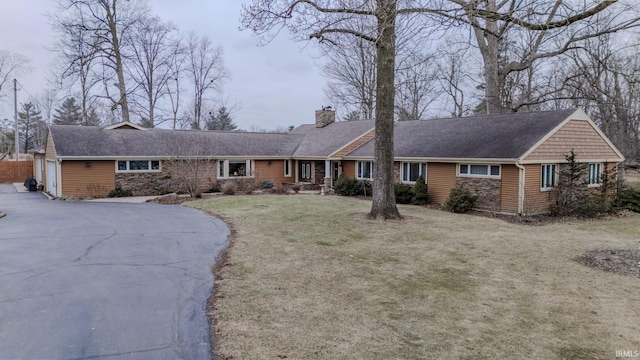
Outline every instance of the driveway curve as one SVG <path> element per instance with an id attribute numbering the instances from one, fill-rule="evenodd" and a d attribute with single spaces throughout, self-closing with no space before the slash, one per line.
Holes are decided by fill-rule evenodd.
<path id="1" fill-rule="evenodd" d="M 52 201 L 37 193 L 14 193 L 5 185 L 0 185 L 0 209 L 8 214 L 0 220 L 0 336 L 0 358 L 27 359 L 210 359 L 209 328 L 205 310 L 214 280 L 210 269 L 219 253 L 225 248 L 229 230 L 223 222 L 197 210 L 184 207 L 153 204 L 107 203 Z"/>

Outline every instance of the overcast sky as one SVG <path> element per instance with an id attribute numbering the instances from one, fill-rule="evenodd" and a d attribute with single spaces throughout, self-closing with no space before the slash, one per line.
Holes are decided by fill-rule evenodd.
<path id="1" fill-rule="evenodd" d="M 249 32 L 238 32 L 241 4 L 250 0 L 149 0 L 155 13 L 165 20 L 174 22 L 184 34 L 194 30 L 197 34 L 209 36 L 213 43 L 223 47 L 225 64 L 231 75 L 231 80 L 226 84 L 224 94 L 233 101 L 237 101 L 241 107 L 234 115 L 235 122 L 241 128 L 247 130 L 253 127 L 271 129 L 314 122 L 314 111 L 326 104 L 323 92 L 324 83 L 317 65 L 321 62 L 313 56 L 313 46 L 289 40 L 289 34 L 283 33 L 266 47 L 257 47 L 258 39 Z M 53 0 L 7 0 L 0 12 L 0 49 L 23 54 L 31 59 L 32 69 L 16 78 L 25 87 L 18 92 L 18 104 L 31 101 L 30 95 L 35 97 L 46 85 L 45 77 L 53 55 L 46 49 L 52 45 L 52 34 L 46 13 L 53 11 Z M 0 118 L 13 118 L 13 95 L 0 104 Z"/>

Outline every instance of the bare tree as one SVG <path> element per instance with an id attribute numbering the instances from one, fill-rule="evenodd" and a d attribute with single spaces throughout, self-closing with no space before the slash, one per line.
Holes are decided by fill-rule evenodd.
<path id="1" fill-rule="evenodd" d="M 465 59 L 463 54 L 449 53 L 440 59 L 437 65 L 439 74 L 438 79 L 440 82 L 441 88 L 447 98 L 449 98 L 452 104 L 452 107 L 449 112 L 452 117 L 462 117 L 467 111 L 465 99 L 466 92 L 464 88 L 467 76 L 462 69 L 464 65 Z"/>
<path id="2" fill-rule="evenodd" d="M 58 13 L 56 19 L 59 20 L 57 27 L 68 28 L 73 28 L 75 33 L 87 31 L 88 35 L 81 38 L 89 41 L 84 44 L 91 51 L 90 56 L 100 57 L 100 64 L 104 67 L 103 74 L 99 78 L 103 80 L 106 95 L 112 102 L 112 109 L 120 108 L 122 121 L 130 121 L 127 85 L 125 75 L 125 52 L 123 40 L 136 22 L 147 16 L 148 8 L 146 1 L 100 0 L 58 0 Z M 112 96 L 107 89 L 114 85 L 117 89 L 117 96 Z M 115 84 L 109 81 L 111 75 L 115 76 Z"/>
<path id="3" fill-rule="evenodd" d="M 5 95 L 3 93 L 8 90 L 6 86 L 9 81 L 14 77 L 22 70 L 28 67 L 29 62 L 28 58 L 22 55 L 4 50 L 0 50 L 0 101 Z"/>
<path id="4" fill-rule="evenodd" d="M 172 136 L 164 143 L 167 147 L 167 152 L 170 156 L 169 160 L 164 163 L 171 177 L 170 182 L 170 186 L 177 191 L 186 191 L 193 198 L 199 198 L 204 191 L 211 185 L 216 173 L 216 162 L 212 159 L 208 144 L 208 141 L 203 133 L 191 131 L 182 131 L 179 137 Z"/>
<path id="5" fill-rule="evenodd" d="M 394 89 L 396 50 L 396 21 L 399 13 L 397 0 L 378 0 L 369 2 L 355 1 L 318 1 L 304 0 L 268 1 L 254 0 L 250 6 L 243 6 L 242 22 L 244 27 L 250 29 L 255 33 L 271 38 L 284 27 L 288 27 L 289 31 L 300 38 L 310 38 L 339 46 L 345 46 L 345 40 L 353 36 L 375 44 L 376 52 L 376 74 L 375 139 L 373 199 L 370 217 L 388 219 L 401 217 L 395 203 L 393 165 L 394 157 L 393 136 L 395 97 Z"/>
<path id="6" fill-rule="evenodd" d="M 50 88 L 44 90 L 39 94 L 37 98 L 38 107 L 42 113 L 43 119 L 47 124 L 51 124 L 53 116 L 53 112 L 58 102 L 58 90 L 54 88 Z"/>
<path id="7" fill-rule="evenodd" d="M 485 107 L 487 113 L 498 113 L 508 110 L 517 110 L 522 104 L 506 104 L 504 96 L 504 91 L 509 75 L 516 72 L 531 71 L 533 64 L 544 59 L 553 58 L 579 46 L 587 39 L 632 28 L 639 25 L 637 6 L 632 2 L 604 0 L 586 2 L 555 0 L 488 0 L 484 1 L 468 0 L 440 0 L 428 7 L 413 8 L 414 10 L 438 16 L 450 20 L 445 26 L 450 26 L 458 22 L 463 22 L 471 26 L 475 42 L 482 57 L 484 74 Z M 526 43 L 518 58 L 505 57 L 505 49 L 510 46 L 506 41 Z M 599 24 L 606 24 L 606 26 L 595 26 Z"/>
<path id="8" fill-rule="evenodd" d="M 133 98 L 136 103 L 140 117 L 148 120 L 148 127 L 154 127 L 162 122 L 157 119 L 156 109 L 159 103 L 169 92 L 169 83 L 174 77 L 172 66 L 176 52 L 176 40 L 171 36 L 178 30 L 173 24 L 164 22 L 157 17 L 146 17 L 135 23 L 133 31 L 129 32 L 127 41 L 132 53 L 128 58 L 128 71 L 137 90 L 134 94 Z"/>
<path id="9" fill-rule="evenodd" d="M 202 112 L 207 93 L 211 91 L 220 91 L 224 82 L 229 76 L 223 62 L 223 52 L 221 47 L 214 47 L 210 39 L 205 36 L 199 37 L 194 33 L 190 33 L 187 44 L 187 69 L 191 76 L 193 88 L 193 117 L 191 127 L 194 129 L 202 129 Z"/>
<path id="10" fill-rule="evenodd" d="M 396 71 L 396 113 L 398 120 L 402 121 L 409 120 L 419 120 L 424 119 L 428 109 L 433 102 L 440 96 L 441 92 L 437 79 L 438 75 L 437 68 L 434 55 L 428 54 L 414 53 L 409 55 L 405 59 L 403 66 Z"/>
<path id="11" fill-rule="evenodd" d="M 637 57 L 640 43 L 636 42 L 627 47 L 623 47 L 615 43 L 613 36 L 605 36 L 590 40 L 585 48 L 571 53 L 567 72 L 561 77 L 565 89 L 564 93 L 566 102 L 571 106 L 581 106 L 588 110 L 591 116 L 604 132 L 624 154 L 629 159 L 633 158 L 640 159 L 640 62 Z M 560 106 L 568 105 L 561 102 Z"/>
<path id="12" fill-rule="evenodd" d="M 69 97 L 78 91 L 81 109 L 82 123 L 86 125 L 88 110 L 95 100 L 96 94 L 92 94 L 94 86 L 100 83 L 100 79 L 94 74 L 94 68 L 98 63 L 96 59 L 98 55 L 97 49 L 99 40 L 92 31 L 81 25 L 86 22 L 87 14 L 76 9 L 70 9 L 66 11 L 59 10 L 56 14 L 51 16 L 52 24 L 57 39 L 52 50 L 57 54 L 57 60 L 54 71 L 55 78 L 54 82 L 58 88 L 65 89 Z"/>
<path id="13" fill-rule="evenodd" d="M 168 82 L 167 86 L 168 90 L 167 94 L 169 98 L 171 107 L 171 117 L 172 129 L 176 129 L 180 127 L 180 122 L 178 118 L 178 114 L 181 108 L 181 82 L 183 71 L 186 65 L 187 57 L 187 52 L 182 40 L 183 39 L 176 39 L 174 51 L 170 64 L 171 78 Z"/>
<path id="14" fill-rule="evenodd" d="M 376 53 L 374 43 L 355 36 L 346 46 L 334 46 L 326 50 L 326 62 L 322 69 L 323 74 L 330 80 L 325 91 L 326 96 L 331 102 L 348 111 L 357 111 L 362 119 L 373 119 L 375 107 L 376 73 Z"/>

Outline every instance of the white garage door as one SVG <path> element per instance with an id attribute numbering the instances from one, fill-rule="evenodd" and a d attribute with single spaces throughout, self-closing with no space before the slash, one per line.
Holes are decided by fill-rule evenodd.
<path id="1" fill-rule="evenodd" d="M 56 179 L 57 179 L 55 162 L 53 161 L 47 161 L 47 170 L 46 174 L 47 186 L 47 190 L 51 195 L 56 196 L 57 196 L 57 188 Z"/>

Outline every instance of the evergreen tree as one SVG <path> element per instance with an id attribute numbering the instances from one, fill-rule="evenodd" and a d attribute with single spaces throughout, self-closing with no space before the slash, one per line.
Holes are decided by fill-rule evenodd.
<path id="1" fill-rule="evenodd" d="M 428 198 L 427 194 L 428 188 L 423 177 L 419 176 L 413 188 L 413 204 L 420 205 L 426 205 L 428 202 Z"/>
<path id="2" fill-rule="evenodd" d="M 210 114 L 210 117 L 206 123 L 206 129 L 208 130 L 229 131 L 233 131 L 237 129 L 237 127 L 233 121 L 227 107 L 223 106 L 217 110 L 216 114 Z"/>
<path id="3" fill-rule="evenodd" d="M 55 113 L 53 117 L 53 124 L 60 125 L 82 125 L 82 115 L 81 106 L 77 105 L 74 97 L 70 97 L 65 99 L 60 108 L 55 109 Z"/>
<path id="4" fill-rule="evenodd" d="M 89 111 L 87 115 L 86 125 L 89 126 L 100 126 L 101 124 L 100 118 L 96 110 L 92 107 Z"/>
<path id="5" fill-rule="evenodd" d="M 19 138 L 22 149 L 25 152 L 35 147 L 39 147 L 43 145 L 44 141 L 43 137 L 45 132 L 43 131 L 47 124 L 43 121 L 39 111 L 35 107 L 32 103 L 26 103 L 22 105 L 22 111 L 18 112 L 18 118 Z"/>

